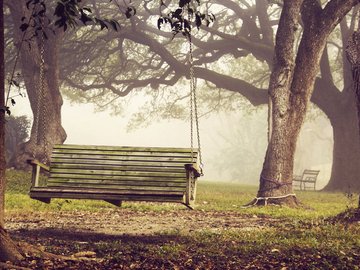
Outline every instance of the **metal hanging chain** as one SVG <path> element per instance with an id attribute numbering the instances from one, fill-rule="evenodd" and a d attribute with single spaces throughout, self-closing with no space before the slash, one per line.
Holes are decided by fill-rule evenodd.
<path id="1" fill-rule="evenodd" d="M 40 55 L 39 76 L 38 95 L 36 106 L 36 115 L 34 116 L 34 120 L 36 143 L 39 145 L 41 143 L 41 139 L 39 135 L 40 127 L 39 121 L 41 110 L 43 92 L 44 84 L 44 59 L 43 55 L 44 51 L 44 47 L 41 40 L 40 49 Z"/>
<path id="2" fill-rule="evenodd" d="M 47 162 L 47 156 L 46 152 L 48 147 L 48 142 L 44 132 L 46 127 L 45 124 L 45 117 L 47 112 L 45 98 L 46 100 L 45 91 L 45 56 L 44 58 L 45 52 L 45 39 L 42 31 L 40 41 L 40 59 L 39 80 L 38 97 L 36 111 L 36 116 L 34 117 L 35 121 L 35 125 L 36 145 L 43 145 L 43 157 L 41 161 L 46 164 Z M 41 30 L 44 31 L 44 29 Z M 35 153 L 32 154 L 35 155 Z"/>
<path id="3" fill-rule="evenodd" d="M 197 105 L 196 82 L 194 67 L 193 62 L 193 48 L 191 32 L 191 28 L 190 27 L 188 39 L 189 41 L 189 52 L 190 74 L 190 120 L 191 142 L 191 150 L 193 153 L 194 143 L 194 139 L 193 141 L 194 133 L 194 118 L 195 120 L 195 124 L 197 136 L 198 152 L 199 156 L 200 170 L 200 174 L 203 175 L 203 169 L 202 156 L 200 138 L 199 126 L 198 107 Z M 189 13 L 189 24 L 191 18 Z"/>

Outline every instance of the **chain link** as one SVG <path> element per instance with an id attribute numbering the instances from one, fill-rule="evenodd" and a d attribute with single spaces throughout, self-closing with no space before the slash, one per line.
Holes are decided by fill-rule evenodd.
<path id="1" fill-rule="evenodd" d="M 191 33 L 191 29 L 190 27 L 188 41 L 189 39 L 189 53 L 190 75 L 190 116 L 191 148 L 192 156 L 194 157 L 193 149 L 194 147 L 194 118 L 195 120 L 195 124 L 197 137 L 198 151 L 199 160 L 200 166 L 200 172 L 202 176 L 203 174 L 203 169 L 202 156 L 200 139 L 199 122 L 198 112 L 196 88 L 197 85 L 196 80 L 194 67 L 193 60 L 193 46 Z M 191 20 L 191 16 L 189 13 L 188 15 L 189 25 Z"/>
<path id="2" fill-rule="evenodd" d="M 45 56 L 44 58 L 45 52 L 45 41 L 44 32 L 43 34 L 44 29 L 43 28 L 41 35 L 41 47 L 40 54 L 42 75 L 41 82 L 41 109 L 42 107 L 41 114 L 41 125 L 40 127 L 41 137 L 43 148 L 43 158 L 42 162 L 45 164 L 49 163 L 48 162 L 48 152 L 47 154 L 48 146 L 48 141 L 45 134 L 46 125 L 45 121 L 45 117 L 49 117 L 47 110 L 46 94 L 45 87 Z"/>
<path id="3" fill-rule="evenodd" d="M 47 114 L 47 108 L 45 100 L 46 99 L 45 86 L 45 57 L 44 59 L 45 51 L 45 40 L 44 35 L 45 34 L 41 33 L 40 46 L 40 63 L 39 78 L 38 97 L 36 110 L 36 116 L 34 117 L 35 121 L 35 129 L 36 145 L 43 145 L 43 151 L 42 162 L 46 164 L 48 160 L 47 157 L 48 142 L 44 132 L 46 127 L 45 122 L 45 118 Z M 32 155 L 35 157 L 35 150 Z"/>

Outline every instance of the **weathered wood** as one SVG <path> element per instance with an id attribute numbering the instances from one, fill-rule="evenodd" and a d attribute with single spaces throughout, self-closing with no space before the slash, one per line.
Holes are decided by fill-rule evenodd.
<path id="1" fill-rule="evenodd" d="M 120 207 L 122 205 L 122 201 L 120 200 L 113 200 L 105 199 L 107 200 L 103 200 L 118 207 Z"/>
<path id="2" fill-rule="evenodd" d="M 90 185 L 96 185 L 94 186 L 103 185 L 107 185 L 130 186 L 137 186 L 142 187 L 140 186 L 153 187 L 151 186 L 158 187 L 182 187 L 186 186 L 186 181 L 182 181 L 172 182 L 166 181 L 165 179 L 161 181 L 151 181 L 131 180 L 133 179 L 127 180 L 123 180 L 117 181 L 117 180 L 91 179 L 79 179 L 82 180 L 76 179 L 68 179 L 62 178 L 64 179 L 54 179 L 48 180 L 47 184 L 48 186 L 53 185 L 60 184 L 58 185 L 63 185 L 80 183 L 80 184 L 85 186 Z"/>
<path id="3" fill-rule="evenodd" d="M 54 151 L 58 150 L 59 149 L 64 149 L 95 150 L 101 150 L 99 151 L 108 150 L 113 150 L 118 151 L 122 150 L 124 151 L 145 152 L 157 152 L 180 153 L 184 152 L 191 153 L 191 148 L 179 148 L 151 147 L 144 147 L 122 146 L 110 146 L 88 145 L 84 145 L 66 144 L 62 144 L 60 145 L 55 145 L 54 147 Z M 197 152 L 196 150 L 193 152 Z"/>
<path id="4" fill-rule="evenodd" d="M 73 145 L 55 145 L 51 159 L 50 174 L 46 186 L 42 187 L 35 185 L 31 188 L 30 197 L 49 203 L 51 198 L 83 199 L 89 199 L 104 200 L 120 207 L 122 201 L 126 200 L 176 202 L 182 203 L 192 209 L 195 201 L 196 178 L 201 174 L 196 170 L 197 151 L 193 151 L 189 148 L 131 147 L 95 146 Z"/>
<path id="5" fill-rule="evenodd" d="M 186 184 L 182 187 L 170 187 L 148 186 L 127 186 L 119 185 L 111 184 L 113 185 L 96 184 L 92 184 L 94 185 L 72 182 L 74 183 L 63 184 L 65 183 L 56 183 L 58 184 L 52 183 L 47 186 L 50 187 L 61 187 L 72 188 L 76 190 L 79 188 L 89 188 L 106 189 L 119 190 L 138 191 L 148 191 L 152 192 L 157 191 L 175 191 L 184 192 L 185 190 Z"/>
<path id="6" fill-rule="evenodd" d="M 173 202 L 184 203 L 184 194 L 179 192 L 175 193 L 174 192 L 170 193 L 169 192 L 165 193 L 146 193 L 122 192 L 122 193 L 110 191 L 104 192 L 100 192 L 97 190 L 80 190 L 77 192 L 72 189 L 60 189 L 42 188 L 33 189 L 30 193 L 30 197 L 34 199 L 41 200 L 52 198 L 73 199 L 82 199 L 111 201 L 145 201 L 168 202 Z"/>
<path id="7" fill-rule="evenodd" d="M 34 166 L 34 165 L 39 166 L 43 169 L 47 171 L 51 170 L 50 169 L 50 167 L 44 164 L 37 160 L 33 159 L 30 159 L 26 161 L 31 165 Z"/>
<path id="8" fill-rule="evenodd" d="M 94 160 L 90 159 L 78 159 L 62 158 L 58 158 L 52 157 L 52 164 L 66 164 L 81 165 L 92 164 L 96 165 L 96 164 L 120 166 L 140 166 L 145 168 L 149 167 L 154 168 L 160 167 L 181 168 L 183 169 L 183 163 L 179 162 L 178 163 L 174 162 L 169 162 L 149 161 L 145 161 L 147 162 L 141 161 L 119 160 L 102 160 L 97 163 L 94 163 Z"/>
<path id="9" fill-rule="evenodd" d="M 82 175 L 84 174 L 90 176 L 92 175 L 97 176 L 130 176 L 128 177 L 134 176 L 134 177 L 138 176 L 161 177 L 182 178 L 185 176 L 185 172 L 180 173 L 168 172 L 163 172 L 141 171 L 135 171 L 133 170 L 129 171 L 117 170 L 85 169 L 86 170 L 80 169 L 72 169 L 62 168 L 60 169 L 56 168 L 52 168 L 50 172 L 51 172 L 52 175 L 58 175 L 56 174 L 63 175 L 69 174 L 74 175 Z"/>
<path id="10" fill-rule="evenodd" d="M 156 157 L 148 156 L 109 156 L 105 154 L 99 155 L 90 155 L 72 154 L 62 153 L 60 154 L 56 154 L 52 155 L 52 159 L 62 158 L 75 159 L 97 160 L 107 160 L 126 161 L 130 161 L 151 162 L 161 162 L 182 163 L 190 163 L 194 160 L 190 157 L 174 157 L 160 156 Z"/>
<path id="11" fill-rule="evenodd" d="M 39 185 L 39 181 L 41 169 L 46 170 L 44 171 L 49 171 L 50 169 L 49 167 L 42 163 L 37 160 L 27 160 L 27 161 L 31 166 L 32 164 L 32 179 L 31 186 L 34 187 L 38 187 Z"/>
<path id="12" fill-rule="evenodd" d="M 150 172 L 167 172 L 182 173 L 184 172 L 183 167 L 177 166 L 179 167 L 163 166 L 160 167 L 156 166 L 150 166 L 130 165 L 132 164 L 125 166 L 121 165 L 117 165 L 109 164 L 111 165 L 101 164 L 83 164 L 79 163 L 79 164 L 60 163 L 56 163 L 52 162 L 52 167 L 53 171 L 56 169 L 72 169 L 77 170 L 75 169 L 88 170 L 100 170 L 123 171 L 134 171 L 143 172 L 141 171 Z"/>
<path id="13" fill-rule="evenodd" d="M 186 170 L 187 176 L 187 180 L 185 198 L 185 205 L 192 209 L 194 208 L 196 192 L 197 182 L 197 177 L 201 175 L 196 164 L 185 164 L 184 166 Z"/>

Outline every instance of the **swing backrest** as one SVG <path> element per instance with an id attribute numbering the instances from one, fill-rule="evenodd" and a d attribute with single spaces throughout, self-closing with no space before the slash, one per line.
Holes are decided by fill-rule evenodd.
<path id="1" fill-rule="evenodd" d="M 197 163 L 197 151 L 193 151 L 189 148 L 136 147 L 93 146 L 85 145 L 56 145 L 53 150 L 51 158 L 50 171 L 50 176 L 47 183 L 47 187 L 56 187 L 78 189 L 107 189 L 123 191 L 131 193 L 176 193 L 183 194 L 186 189 L 187 177 L 186 175 L 185 164 Z"/>

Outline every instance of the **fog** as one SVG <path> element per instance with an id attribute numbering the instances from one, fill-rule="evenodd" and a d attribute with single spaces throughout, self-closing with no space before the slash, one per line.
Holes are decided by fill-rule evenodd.
<path id="1" fill-rule="evenodd" d="M 214 113 L 207 117 L 200 119 L 200 127 L 201 143 L 205 176 L 200 179 L 215 181 L 229 181 L 252 185 L 257 185 L 265 154 L 267 143 L 267 108 L 264 106 L 251 112 L 246 111 Z M 123 116 L 115 116 L 108 112 L 95 112 L 93 104 L 72 104 L 65 98 L 62 113 L 62 121 L 68 137 L 64 143 L 73 144 L 106 145 L 138 146 L 190 147 L 190 124 L 186 121 L 176 120 L 156 122 L 145 128 L 141 127 L 131 132 L 127 132 L 127 125 L 131 117 L 131 111 Z M 318 177 L 317 188 L 321 188 L 326 185 L 330 177 L 332 158 L 332 130 L 328 120 L 321 112 L 311 112 L 303 126 L 298 143 L 296 154 L 294 173 L 299 175 L 305 169 L 321 169 Z M 16 105 L 10 109 L 15 116 L 27 115 L 31 118 L 29 104 L 25 98 L 19 98 Z M 136 112 L 136 103 L 130 109 Z"/>

